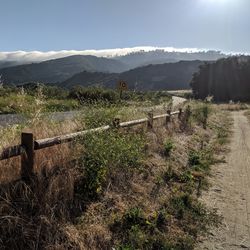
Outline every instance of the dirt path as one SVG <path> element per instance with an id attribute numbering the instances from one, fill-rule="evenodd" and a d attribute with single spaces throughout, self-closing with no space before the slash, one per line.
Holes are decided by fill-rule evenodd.
<path id="1" fill-rule="evenodd" d="M 173 103 L 173 107 L 175 107 L 185 102 L 187 100 L 184 98 L 176 96 L 174 96 L 172 97 Z"/>
<path id="2" fill-rule="evenodd" d="M 231 150 L 226 159 L 227 163 L 216 166 L 213 169 L 213 176 L 211 179 L 212 186 L 209 192 L 204 195 L 203 199 L 208 206 L 218 209 L 219 214 L 223 215 L 223 224 L 220 228 L 213 230 L 207 240 L 197 247 L 197 249 L 223 249 L 227 250 L 250 249 L 250 125 L 242 110 L 241 112 L 233 112 L 234 125 L 232 133 L 232 139 L 230 145 L 230 150 Z"/>

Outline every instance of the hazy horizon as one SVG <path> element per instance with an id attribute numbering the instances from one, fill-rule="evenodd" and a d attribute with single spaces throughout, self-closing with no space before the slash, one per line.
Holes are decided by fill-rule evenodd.
<path id="1" fill-rule="evenodd" d="M 50 51 L 45 52 L 41 51 L 24 51 L 2 52 L 0 50 L 0 60 L 5 61 L 28 61 L 28 62 L 32 61 L 36 62 L 66 57 L 76 55 L 88 55 L 100 57 L 105 57 L 110 58 L 118 56 L 124 56 L 129 54 L 138 52 L 143 51 L 147 52 L 151 51 L 162 50 L 166 52 L 189 53 L 196 53 L 212 51 L 228 55 L 245 54 L 241 52 L 226 52 L 218 50 L 212 49 L 185 48 L 164 47 L 142 46 L 137 46 L 139 47 L 123 48 L 107 49 L 97 50 L 91 49 L 93 50 L 72 50 Z"/>

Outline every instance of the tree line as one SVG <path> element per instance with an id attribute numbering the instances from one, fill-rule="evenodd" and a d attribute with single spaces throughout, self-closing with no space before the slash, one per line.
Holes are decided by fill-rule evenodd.
<path id="1" fill-rule="evenodd" d="M 221 59 L 215 62 L 210 63 L 206 63 L 200 66 L 198 72 L 194 74 L 190 85 L 191 85 L 193 92 L 194 97 L 198 99 L 204 99 L 208 97 L 208 96 L 212 96 L 214 101 L 218 102 L 231 101 L 250 101 L 250 56 L 235 56 L 232 57 Z"/>

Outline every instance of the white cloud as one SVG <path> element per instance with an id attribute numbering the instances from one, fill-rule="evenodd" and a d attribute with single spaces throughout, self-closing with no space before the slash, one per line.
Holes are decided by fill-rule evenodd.
<path id="1" fill-rule="evenodd" d="M 99 50 L 85 50 L 81 51 L 73 50 L 51 51 L 46 52 L 36 51 L 32 51 L 28 52 L 24 51 L 4 52 L 0 52 L 0 60 L 13 61 L 36 62 L 65 57 L 73 55 L 91 55 L 101 57 L 112 57 L 126 55 L 130 53 L 142 51 L 153 51 L 159 49 L 163 50 L 167 52 L 175 52 L 184 53 L 182 52 L 193 53 L 197 52 L 208 51 L 206 49 L 188 48 L 161 47 L 140 46 L 142 47 L 124 48 L 109 49 Z"/>

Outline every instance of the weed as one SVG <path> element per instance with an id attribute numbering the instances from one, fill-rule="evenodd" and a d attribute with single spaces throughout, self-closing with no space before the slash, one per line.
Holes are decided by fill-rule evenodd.
<path id="1" fill-rule="evenodd" d="M 115 235 L 119 237 L 120 241 L 120 245 L 118 245 L 117 249 L 149 249 L 161 249 L 168 250 L 175 249 L 179 250 L 184 249 L 193 249 L 194 243 L 194 239 L 190 236 L 186 234 L 173 237 L 174 238 L 169 237 L 166 233 L 168 230 L 168 226 L 170 226 L 171 216 L 165 209 L 160 210 L 155 212 L 153 216 L 146 217 L 142 210 L 137 208 L 133 208 L 126 213 L 124 215 L 120 220 L 116 220 L 112 226 L 111 224 L 111 229 Z"/>
<path id="2" fill-rule="evenodd" d="M 185 232 L 186 232 L 192 237 L 196 238 L 199 233 L 204 233 L 208 231 L 209 227 L 214 225 L 218 225 L 219 221 L 220 221 L 218 216 L 215 211 L 210 211 L 205 208 L 205 206 L 200 203 L 197 199 L 193 198 L 190 194 L 184 193 L 178 193 L 173 196 L 169 203 L 166 205 L 169 213 L 173 215 L 180 220 L 181 226 Z"/>
<path id="3" fill-rule="evenodd" d="M 170 165 L 163 175 L 163 178 L 166 183 L 168 183 L 172 181 L 174 181 L 178 182 L 180 179 L 180 174 L 175 171 L 172 167 L 171 165 Z"/>
<path id="4" fill-rule="evenodd" d="M 181 182 L 186 183 L 193 181 L 193 176 L 191 171 L 187 170 L 183 172 L 180 177 Z"/>
<path id="5" fill-rule="evenodd" d="M 214 163 L 213 152 L 213 148 L 207 148 L 199 151 L 193 150 L 189 151 L 188 164 L 193 170 L 202 171 L 209 171 L 209 167 Z"/>
<path id="6" fill-rule="evenodd" d="M 193 150 L 191 151 L 190 151 L 188 159 L 188 162 L 189 166 L 196 166 L 201 164 L 201 156 L 200 152 Z"/>
<path id="7" fill-rule="evenodd" d="M 164 143 L 164 152 L 165 156 L 168 156 L 166 157 L 170 156 L 171 151 L 174 149 L 174 144 L 172 140 L 171 139 L 167 139 Z"/>

